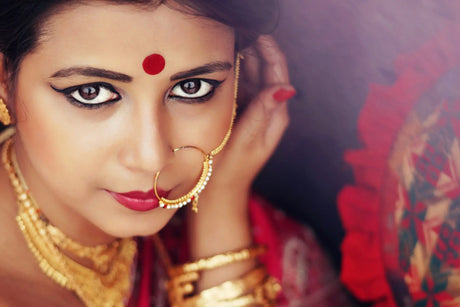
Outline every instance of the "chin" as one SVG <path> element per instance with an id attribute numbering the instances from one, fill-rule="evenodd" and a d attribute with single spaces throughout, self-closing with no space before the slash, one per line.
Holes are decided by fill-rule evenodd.
<path id="1" fill-rule="evenodd" d="M 119 238 L 126 238 L 138 236 L 150 236 L 158 233 L 161 229 L 165 227 L 172 217 L 175 211 L 169 210 L 167 216 L 162 215 L 160 219 L 157 215 L 157 217 L 151 217 L 123 218 L 119 219 L 119 220 L 106 223 L 100 227 L 102 231 L 111 236 Z"/>

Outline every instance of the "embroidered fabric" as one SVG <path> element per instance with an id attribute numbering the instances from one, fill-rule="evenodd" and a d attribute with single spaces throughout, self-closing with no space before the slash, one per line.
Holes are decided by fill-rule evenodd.
<path id="1" fill-rule="evenodd" d="M 460 137 L 459 120 L 460 95 L 455 90 L 449 91 L 450 80 L 459 80 L 460 46 L 456 40 L 460 34 L 460 24 L 453 23 L 414 52 L 397 58 L 395 65 L 398 78 L 392 86 L 371 85 L 369 94 L 359 117 L 358 130 L 364 148 L 346 152 L 345 159 L 353 168 L 356 184 L 344 187 L 338 198 L 338 208 L 347 234 L 342 244 L 343 257 L 341 279 L 360 300 L 373 302 L 374 306 L 388 307 L 411 300 L 415 306 L 437 306 L 442 303 L 448 306 L 458 306 L 453 297 L 459 294 L 457 287 L 452 287 L 458 275 L 451 270 L 449 274 L 441 271 L 447 268 L 459 268 L 460 262 L 449 263 L 445 261 L 446 253 L 436 254 L 445 250 L 446 235 L 449 239 L 460 224 L 445 213 L 455 209 L 459 183 L 457 175 L 459 170 L 458 141 Z M 459 259 L 460 248 L 455 248 L 454 258 Z M 450 205 L 442 207 L 438 202 L 444 201 Z M 442 228 L 450 228 L 443 234 Z"/>

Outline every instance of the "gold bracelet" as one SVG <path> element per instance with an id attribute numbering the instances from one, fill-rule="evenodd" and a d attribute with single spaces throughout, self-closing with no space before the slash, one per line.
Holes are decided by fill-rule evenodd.
<path id="1" fill-rule="evenodd" d="M 169 276 L 169 280 L 166 285 L 168 292 L 169 300 L 171 307 L 210 307 L 219 306 L 223 307 L 270 306 L 276 306 L 276 300 L 278 295 L 282 288 L 275 278 L 269 275 L 263 266 L 255 268 L 244 275 L 243 277 L 228 281 L 194 295 L 200 271 L 217 268 L 235 262 L 253 259 L 267 251 L 266 246 L 257 246 L 243 249 L 239 251 L 225 253 L 177 266 L 173 266 L 165 248 L 158 236 L 154 236 L 153 241 L 156 247 L 158 253 L 165 265 Z"/>
<path id="2" fill-rule="evenodd" d="M 168 270 L 169 275 L 172 277 L 181 275 L 186 273 L 202 271 L 203 270 L 208 270 L 220 267 L 236 262 L 243 261 L 255 258 L 263 254 L 267 251 L 266 246 L 258 245 L 250 248 L 245 248 L 239 251 L 220 254 L 206 258 L 200 259 L 194 262 L 186 263 L 182 265 L 171 267 Z"/>
<path id="3" fill-rule="evenodd" d="M 260 306 L 266 307 L 273 306 L 277 306 L 277 298 L 282 289 L 281 285 L 278 283 L 274 277 L 267 275 L 265 281 L 261 284 L 256 286 L 254 290 L 251 293 L 232 299 L 217 301 L 208 301 L 195 307 L 210 307 L 214 306 L 225 307 L 237 307 Z"/>
<path id="4" fill-rule="evenodd" d="M 194 296 L 189 298 L 185 298 L 181 301 L 176 301 L 172 306 L 189 307 L 212 307 L 217 306 L 221 307 L 256 306 L 275 306 L 277 297 L 281 290 L 281 286 L 274 277 L 268 275 L 264 267 L 259 267 L 249 272 L 242 278 L 225 282 L 218 286 L 205 290 Z"/>
<path id="5" fill-rule="evenodd" d="M 263 267 L 259 267 L 252 270 L 241 278 L 235 280 L 223 282 L 222 284 L 202 291 L 199 294 L 187 299 L 185 299 L 181 306 L 201 306 L 205 303 L 211 301 L 222 301 L 236 298 L 248 293 L 252 289 L 253 289 L 259 284 L 263 282 L 267 275 L 266 269 Z"/>

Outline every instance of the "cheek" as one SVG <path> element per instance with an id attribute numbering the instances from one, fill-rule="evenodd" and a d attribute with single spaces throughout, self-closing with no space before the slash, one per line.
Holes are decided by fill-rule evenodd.
<path id="1" fill-rule="evenodd" d="M 66 128 L 59 124 L 59 119 L 56 115 L 56 110 L 48 107 L 47 102 L 43 103 L 39 100 L 31 100 L 31 97 L 18 97 L 17 112 L 18 116 L 17 129 L 23 143 L 30 157 L 41 161 L 41 163 L 45 163 L 47 167 L 52 167 L 57 164 L 60 164 L 60 159 L 55 159 L 60 156 L 59 152 L 66 147 L 65 140 Z M 54 160 L 54 164 L 50 162 Z"/>
<path id="2" fill-rule="evenodd" d="M 77 191 L 80 185 L 77 180 L 72 179 L 84 177 L 91 180 L 86 171 L 90 168 L 92 163 L 100 163 L 97 157 L 99 153 L 97 150 L 91 150 L 96 142 L 97 133 L 88 133 L 88 129 L 75 116 L 71 116 L 69 110 L 72 106 L 55 107 L 56 105 L 67 103 L 59 101 L 56 104 L 56 99 L 45 94 L 33 95 L 41 99 L 35 99 L 30 95 L 26 94 L 18 98 L 17 110 L 18 114 L 17 130 L 24 148 L 34 168 L 53 185 L 57 185 L 56 178 L 67 178 Z"/>
<path id="3" fill-rule="evenodd" d="M 234 101 L 232 93 L 232 89 L 228 87 L 213 99 L 214 100 L 206 103 L 209 105 L 198 106 L 199 110 L 195 113 L 191 114 L 187 114 L 184 112 L 179 116 L 174 119 L 172 130 L 174 134 L 172 138 L 174 147 L 193 145 L 198 147 L 207 153 L 209 153 L 220 145 L 230 127 L 233 111 Z M 195 108 L 195 106 L 184 106 L 186 107 Z"/>

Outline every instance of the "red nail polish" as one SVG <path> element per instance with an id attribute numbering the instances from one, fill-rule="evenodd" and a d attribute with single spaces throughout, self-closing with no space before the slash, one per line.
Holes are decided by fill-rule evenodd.
<path id="1" fill-rule="evenodd" d="M 281 89 L 276 92 L 275 92 L 273 96 L 276 101 L 279 102 L 283 102 L 288 100 L 293 97 L 296 93 L 296 91 L 295 90 L 291 90 Z"/>

